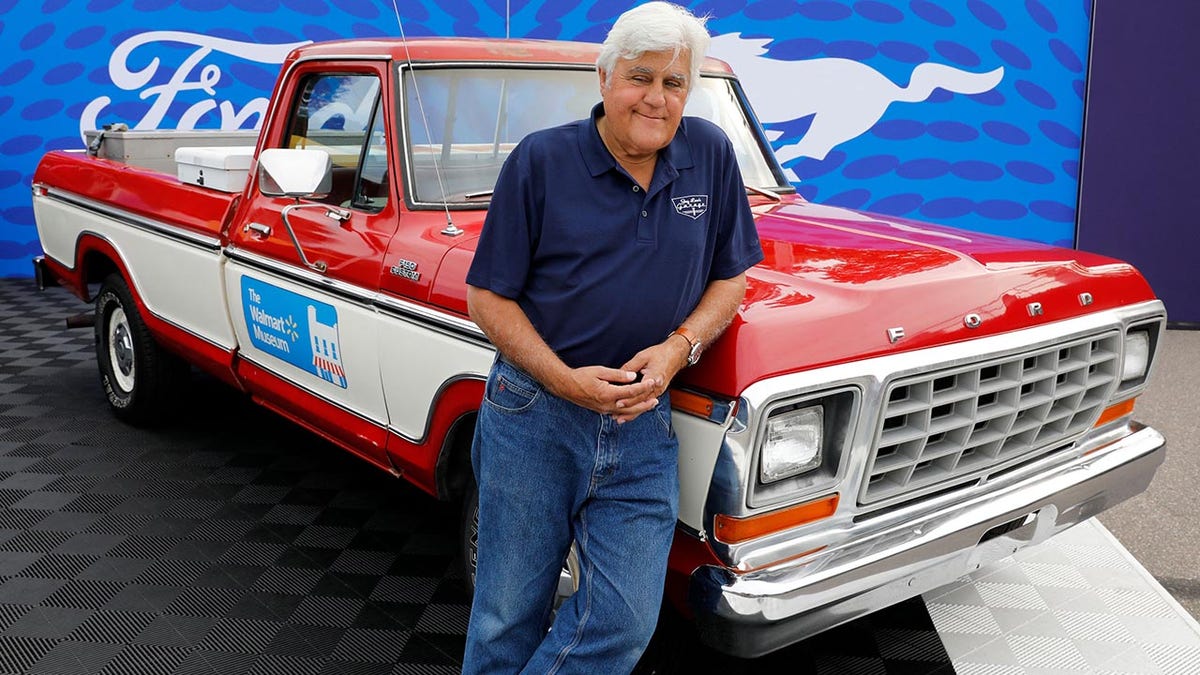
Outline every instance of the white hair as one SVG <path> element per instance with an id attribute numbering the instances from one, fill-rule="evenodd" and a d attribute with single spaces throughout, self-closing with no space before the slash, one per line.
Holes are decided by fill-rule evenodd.
<path id="1" fill-rule="evenodd" d="M 710 45 L 710 37 L 705 26 L 708 17 L 697 17 L 684 7 L 669 2 L 655 0 L 633 7 L 620 15 L 608 33 L 596 62 L 597 67 L 606 73 L 605 86 L 609 86 L 615 68 L 619 59 L 636 59 L 646 52 L 671 51 L 677 56 L 682 52 L 689 52 L 690 66 L 688 89 L 690 93 L 699 77 L 700 67 Z"/>

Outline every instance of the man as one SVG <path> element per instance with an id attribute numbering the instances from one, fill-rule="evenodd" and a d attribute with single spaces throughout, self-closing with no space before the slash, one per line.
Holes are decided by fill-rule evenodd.
<path id="1" fill-rule="evenodd" d="M 597 62 L 602 101 L 588 119 L 531 134 L 514 149 L 501 171 L 467 282 L 469 313 L 498 349 L 477 423 L 472 459 L 479 492 L 479 532 L 476 583 L 464 663 L 464 673 L 619 673 L 632 671 L 654 631 L 677 513 L 677 447 L 665 394 L 673 377 L 725 329 L 745 296 L 745 270 L 763 258 L 730 142 L 715 125 L 681 115 L 710 41 L 703 22 L 676 5 L 652 1 L 623 13 L 610 31 Z M 562 604 L 547 631 L 558 575 L 573 540 L 580 557 L 579 590 Z"/>

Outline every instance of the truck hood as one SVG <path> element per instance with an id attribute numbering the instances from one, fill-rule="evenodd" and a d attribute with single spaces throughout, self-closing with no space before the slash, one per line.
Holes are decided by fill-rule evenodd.
<path id="1" fill-rule="evenodd" d="M 680 374 L 680 382 L 715 393 L 733 397 L 753 382 L 771 376 L 1021 329 L 1154 298 L 1153 292 L 1138 271 L 1128 263 L 1080 251 L 807 202 L 797 197 L 785 197 L 782 202 L 754 207 L 765 260 L 747 273 L 748 292 L 738 314 L 725 335 L 707 350 L 699 365 Z M 973 329 L 966 324 L 973 313 L 980 321 Z M 892 340 L 895 329 L 903 330 L 903 338 Z"/>
<path id="2" fill-rule="evenodd" d="M 1127 263 L 1082 251 L 812 203 L 797 196 L 784 196 L 782 202 L 760 203 L 753 207 L 765 259 L 747 272 L 747 293 L 736 317 L 722 338 L 706 349 L 698 365 L 680 372 L 676 382 L 719 395 L 734 397 L 755 381 L 778 375 L 1017 330 L 1154 298 L 1152 290 L 1135 268 Z M 483 214 L 463 226 L 470 232 L 445 255 L 431 301 L 465 315 L 465 279 Z M 967 327 L 967 316 L 974 314 L 981 320 L 975 328 Z M 893 342 L 888 331 L 900 328 L 905 336 Z M 1041 313 L 1031 312 L 1030 303 L 1040 303 Z"/>

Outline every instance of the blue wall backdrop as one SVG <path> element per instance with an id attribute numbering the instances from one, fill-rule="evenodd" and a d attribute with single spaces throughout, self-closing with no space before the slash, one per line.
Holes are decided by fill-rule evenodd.
<path id="1" fill-rule="evenodd" d="M 800 192 L 811 200 L 1069 246 L 1074 244 L 1091 0 L 708 0 L 685 3 L 698 13 L 711 15 L 712 55 L 728 60 L 740 75 L 779 156 Z M 0 35 L 7 57 L 0 67 L 0 253 L 0 276 L 30 276 L 30 258 L 40 253 L 30 205 L 30 185 L 36 162 L 47 149 L 82 147 L 82 130 L 115 121 L 141 128 L 256 128 L 283 55 L 296 43 L 347 37 L 407 35 L 507 36 L 601 41 L 616 15 L 636 3 L 629 0 L 397 0 L 399 24 L 391 0 L 0 0 Z"/>

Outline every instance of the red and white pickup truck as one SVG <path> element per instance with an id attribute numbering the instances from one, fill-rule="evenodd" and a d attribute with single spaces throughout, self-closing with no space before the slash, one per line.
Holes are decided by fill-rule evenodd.
<path id="1" fill-rule="evenodd" d="M 1146 383 L 1166 320 L 1165 308 L 1132 265 L 1097 255 L 806 202 L 787 183 L 732 71 L 710 58 L 685 112 L 716 121 L 734 142 L 766 258 L 748 273 L 748 293 L 732 326 L 695 367 L 681 373 L 670 396 L 680 448 L 680 514 L 666 588 L 669 603 L 696 622 L 705 641 L 726 653 L 757 656 L 941 585 L 1078 523 L 1146 489 L 1165 455 L 1165 439 L 1133 419 L 1134 401 Z M 585 116 L 597 99 L 596 45 L 536 40 L 433 39 L 336 41 L 299 47 L 284 62 L 259 133 L 110 131 L 92 136 L 88 149 L 48 152 L 35 172 L 32 200 L 44 256 L 34 262 L 40 285 L 59 283 L 95 308 L 83 323 L 94 323 L 100 378 L 115 414 L 133 423 L 154 423 L 192 366 L 440 500 L 464 501 L 464 561 L 472 561 L 473 494 L 468 446 L 494 348 L 467 316 L 464 280 L 498 170 L 512 145 L 531 130 Z M 570 560 L 566 561 L 563 593 L 570 592 Z"/>

